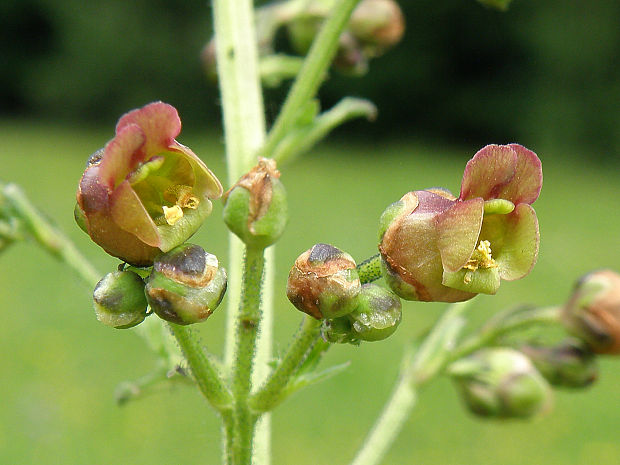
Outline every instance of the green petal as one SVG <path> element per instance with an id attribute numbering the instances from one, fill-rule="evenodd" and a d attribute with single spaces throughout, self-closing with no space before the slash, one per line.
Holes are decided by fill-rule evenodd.
<path id="1" fill-rule="evenodd" d="M 498 215 L 484 216 L 480 240 L 487 240 L 491 243 L 492 256 L 498 265 L 501 278 L 508 280 L 520 279 L 529 273 L 536 262 L 539 244 L 539 233 L 537 217 L 534 210 L 530 205 L 523 203 L 518 205 L 513 212 L 507 215 Z"/>
<path id="2" fill-rule="evenodd" d="M 492 268 L 479 268 L 474 271 L 465 268 L 455 272 L 444 272 L 443 277 L 443 285 L 460 290 L 474 293 L 495 294 L 500 286 L 500 273 L 498 267 Z"/>
<path id="3" fill-rule="evenodd" d="M 458 201 L 450 208 L 440 215 L 437 221 L 437 227 L 439 231 L 438 244 L 444 269 L 453 272 L 458 270 L 468 261 L 477 245 L 483 219 L 484 201 L 480 197 L 466 201 Z"/>
<path id="4" fill-rule="evenodd" d="M 166 223 L 156 226 L 160 240 L 159 248 L 164 252 L 168 251 L 188 240 L 199 228 L 209 215 L 212 209 L 212 203 L 207 199 L 202 199 L 197 209 L 183 209 L 183 216 L 172 225 Z"/>
<path id="5" fill-rule="evenodd" d="M 140 239 L 143 242 L 153 247 L 160 247 L 161 241 L 157 228 L 148 213 L 137 194 L 132 188 L 128 181 L 123 181 L 111 195 L 111 215 L 116 225 Z"/>

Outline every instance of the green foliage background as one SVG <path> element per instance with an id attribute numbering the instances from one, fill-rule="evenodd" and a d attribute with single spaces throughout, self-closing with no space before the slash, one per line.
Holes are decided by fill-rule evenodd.
<path id="1" fill-rule="evenodd" d="M 404 41 L 388 55 L 373 62 L 367 78 L 354 80 L 333 75 L 321 93 L 327 107 L 346 93 L 370 98 L 380 106 L 380 118 L 371 128 L 355 125 L 348 135 L 352 137 L 402 134 L 430 140 L 481 145 L 492 141 L 519 141 L 527 146 L 578 149 L 592 159 L 620 159 L 620 27 L 620 3 L 615 0 L 594 0 L 583 2 L 515 0 L 506 14 L 482 7 L 473 0 L 401 1 L 408 25 Z M 0 76 L 0 113 L 34 115 L 56 120 L 107 122 L 127 110 L 157 99 L 173 103 L 189 121 L 219 125 L 216 89 L 207 85 L 200 69 L 199 52 L 210 36 L 209 4 L 203 0 L 153 0 L 84 2 L 79 0 L 4 0 L 0 4 L 0 51 L 5 71 Z M 276 115 L 282 92 L 268 92 L 267 104 L 271 118 Z"/>
<path id="2" fill-rule="evenodd" d="M 218 463 L 220 442 L 217 418 L 195 389 L 188 387 L 167 388 L 121 408 L 115 405 L 113 391 L 121 381 L 138 378 L 154 367 L 154 358 L 133 331 L 115 330 L 97 323 L 91 307 L 90 290 L 66 268 L 36 247 L 20 242 L 0 255 L 0 359 L 2 366 L 0 425 L 0 463 L 66 464 L 79 465 L 108 464 L 193 465 Z M 284 289 L 289 268 L 299 253 L 318 241 L 331 242 L 360 260 L 376 252 L 376 223 L 385 206 L 409 190 L 439 185 L 458 191 L 464 165 L 479 147 L 441 148 L 404 141 L 322 145 L 293 166 L 283 168 L 282 180 L 288 189 L 291 216 L 289 228 L 278 245 L 275 329 L 277 351 L 282 351 L 302 317 L 286 300 Z M 586 391 L 558 393 L 553 412 L 535 421 L 501 423 L 480 421 L 465 413 L 448 381 L 439 379 L 420 393 L 420 403 L 384 464 L 538 464 L 589 465 L 593 463 L 615 463 L 620 455 L 618 436 L 620 359 L 602 359 L 600 381 Z M 560 152 L 538 151 L 543 163 L 545 178 L 541 197 L 534 205 L 539 217 L 542 237 L 539 261 L 529 277 L 513 283 L 503 283 L 496 297 L 481 297 L 473 307 L 471 317 L 477 322 L 518 301 L 545 305 L 563 302 L 578 275 L 602 267 L 620 268 L 618 200 L 620 193 L 616 172 Z M 274 414 L 274 464 L 316 465 L 348 463 L 384 402 L 396 377 L 404 345 L 424 332 L 440 314 L 444 304 L 404 303 L 403 324 L 391 339 L 378 343 L 332 347 L 323 366 L 351 360 L 351 367 L 338 377 L 300 392 L 280 406 Z M 75 188 L 88 155 L 112 137 L 114 120 L 103 130 L 1 121 L 1 175 L 22 185 L 34 202 L 56 220 L 102 273 L 115 269 L 116 261 L 107 256 L 78 229 L 72 218 Z M 185 131 L 178 140 L 194 149 L 220 177 L 224 177 L 224 151 L 219 133 Z M 211 217 L 194 240 L 226 262 L 226 235 L 218 202 Z M 200 328 L 205 346 L 218 354 L 222 348 L 225 303 Z"/>

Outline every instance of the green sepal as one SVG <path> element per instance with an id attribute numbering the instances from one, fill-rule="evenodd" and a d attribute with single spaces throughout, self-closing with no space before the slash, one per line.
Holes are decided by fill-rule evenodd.
<path id="1" fill-rule="evenodd" d="M 362 286 L 360 293 L 357 298 L 358 305 L 356 309 L 347 316 L 351 323 L 351 333 L 353 337 L 365 341 L 376 341 L 385 339 L 393 334 L 396 330 L 401 321 L 402 313 L 400 299 L 391 291 L 375 284 L 370 283 Z"/>

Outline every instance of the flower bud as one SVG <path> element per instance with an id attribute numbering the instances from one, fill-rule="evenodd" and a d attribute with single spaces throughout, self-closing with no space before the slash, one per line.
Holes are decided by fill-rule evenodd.
<path id="1" fill-rule="evenodd" d="M 390 48 L 396 44 L 401 40 L 404 33 L 405 23 L 403 14 L 397 2 L 393 0 L 363 0 L 353 12 L 348 28 L 352 34 L 363 46 L 367 56 L 378 56 L 384 53 L 386 49 Z"/>
<path id="2" fill-rule="evenodd" d="M 331 343 L 338 343 L 342 344 L 349 343 L 358 345 L 360 340 L 354 337 L 352 327 L 352 323 L 348 316 L 337 318 L 324 320 L 321 329 L 321 335 L 324 340 Z"/>
<path id="3" fill-rule="evenodd" d="M 526 356 L 516 350 L 503 348 L 487 348 L 477 352 L 452 364 L 449 368 L 448 372 L 454 379 L 467 406 L 474 414 L 485 417 L 506 418 L 528 418 L 550 409 L 552 392 L 548 384 Z"/>
<path id="4" fill-rule="evenodd" d="M 226 272 L 220 265 L 216 256 L 206 252 L 199 246 L 186 243 L 155 259 L 153 269 L 146 286 L 146 294 L 148 302 L 154 312 L 163 319 L 181 325 L 185 325 L 204 321 L 215 309 L 221 301 L 226 290 L 227 282 Z"/>
<path id="5" fill-rule="evenodd" d="M 368 341 L 376 341 L 385 339 L 394 333 L 401 321 L 401 303 L 398 297 L 390 291 L 378 285 L 371 283 L 363 285 L 357 299 L 358 305 L 356 309 L 345 317 L 351 321 L 351 330 L 352 336 L 359 340 Z"/>
<path id="6" fill-rule="evenodd" d="M 241 178 L 224 196 L 225 207 L 223 213 L 223 218 L 229 229 L 247 245 L 252 247 L 265 248 L 276 242 L 283 232 L 287 221 L 287 205 L 286 194 L 283 184 L 279 181 L 280 173 L 276 168 L 276 163 L 273 159 L 260 158 L 258 164 L 248 173 Z"/>
<path id="7" fill-rule="evenodd" d="M 104 324 L 120 329 L 129 328 L 137 325 L 145 319 L 147 311 L 147 303 L 144 291 L 145 285 L 143 281 L 136 273 L 129 271 L 116 271 L 105 275 L 95 287 L 93 294 L 94 307 L 97 319 Z"/>
<path id="8" fill-rule="evenodd" d="M 571 298 L 563 307 L 562 320 L 569 330 L 586 343 L 593 352 L 597 353 L 620 354 L 620 274 L 610 270 L 600 270 L 586 275 L 577 282 Z"/>
<path id="9" fill-rule="evenodd" d="M 287 287 L 287 297 L 295 307 L 317 319 L 330 319 L 340 317 L 350 313 L 357 308 L 357 297 L 360 292 L 361 286 L 355 262 L 350 255 L 330 245 L 321 243 L 315 245 L 298 257 L 290 272 Z"/>
<path id="10" fill-rule="evenodd" d="M 521 347 L 520 351 L 526 355 L 550 384 L 557 387 L 580 388 L 585 387 L 593 383 L 597 377 L 598 370 L 594 354 L 581 344 L 575 341 L 569 340 L 552 347 L 529 345 Z"/>

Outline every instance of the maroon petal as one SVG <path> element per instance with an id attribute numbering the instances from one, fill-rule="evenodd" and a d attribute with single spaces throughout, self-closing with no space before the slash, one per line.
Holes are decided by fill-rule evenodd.
<path id="1" fill-rule="evenodd" d="M 514 150 L 517 155 L 517 164 L 515 170 L 515 174 L 512 180 L 502 193 L 501 198 L 512 201 L 515 205 L 522 203 L 531 204 L 537 199 L 541 191 L 543 178 L 541 161 L 535 153 L 520 145 L 516 144 L 510 144 L 510 147 Z"/>
<path id="2" fill-rule="evenodd" d="M 475 154 L 475 156 L 467 163 L 461 185 L 460 199 L 465 200 L 477 197 L 481 197 L 486 200 L 497 198 L 502 198 L 500 195 L 513 178 L 515 173 L 515 168 L 517 164 L 517 156 L 515 152 L 511 147 L 504 145 L 487 145 Z"/>
<path id="3" fill-rule="evenodd" d="M 484 208 L 484 202 L 482 198 L 476 198 L 466 201 L 456 201 L 454 205 L 439 216 L 437 220 L 438 238 L 438 247 L 440 251 L 443 267 L 446 271 L 455 272 L 461 268 L 470 258 L 477 244 L 482 224 Z"/>
<path id="4" fill-rule="evenodd" d="M 116 128 L 117 133 L 127 126 L 133 124 L 138 125 L 144 133 L 146 138 L 146 143 L 143 149 L 147 155 L 154 155 L 168 148 L 181 131 L 181 122 L 177 111 L 173 106 L 160 102 L 155 102 L 136 110 L 130 112 L 121 117 Z"/>
<path id="5" fill-rule="evenodd" d="M 100 169 L 99 174 L 101 182 L 112 189 L 122 182 L 125 178 L 138 164 L 144 160 L 144 155 L 141 149 L 145 142 L 145 135 L 139 126 L 132 124 L 123 127 L 111 141 L 106 144 L 102 160 L 100 164 Z"/>
<path id="6" fill-rule="evenodd" d="M 486 200 L 493 199 L 503 199 L 508 200 L 515 204 L 524 203 L 532 204 L 538 197 L 542 186 L 542 168 L 540 160 L 535 153 L 518 144 L 508 145 L 489 145 L 480 150 L 467 164 L 462 182 L 460 198 L 465 199 L 481 197 Z"/>

